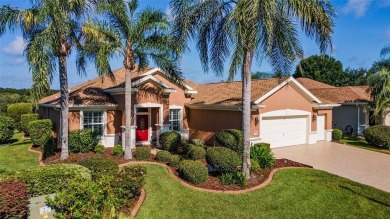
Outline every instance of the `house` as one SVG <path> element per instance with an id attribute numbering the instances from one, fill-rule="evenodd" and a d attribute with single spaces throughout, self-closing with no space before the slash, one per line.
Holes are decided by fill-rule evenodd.
<path id="1" fill-rule="evenodd" d="M 148 68 L 141 71 L 134 71 L 132 78 L 132 146 L 154 143 L 161 132 L 175 131 L 180 133 L 183 139 L 194 138 L 200 138 L 206 140 L 208 144 L 215 144 L 215 133 L 223 129 L 230 128 L 241 129 L 241 82 L 230 82 L 199 84 L 185 80 L 181 85 L 170 81 L 159 68 Z M 336 108 L 340 106 L 340 101 L 335 100 L 328 93 L 320 90 L 332 90 L 334 87 L 309 79 L 301 78 L 297 79 L 291 78 L 276 78 L 256 80 L 252 80 L 251 109 L 251 124 L 250 137 L 252 143 L 261 142 L 270 142 L 272 147 L 279 147 L 306 143 L 313 144 L 319 141 L 331 141 L 332 129 L 335 123 L 333 116 Z M 124 84 L 126 71 L 122 68 L 113 72 L 115 76 L 115 82 L 107 77 L 94 79 L 71 88 L 69 102 L 69 130 L 73 130 L 87 128 L 95 130 L 100 134 L 102 144 L 108 147 L 124 142 L 125 106 Z M 56 93 L 41 100 L 39 104 L 39 114 L 45 118 L 50 118 L 53 122 L 55 133 L 59 133 L 60 118 L 59 105 L 60 94 Z"/>

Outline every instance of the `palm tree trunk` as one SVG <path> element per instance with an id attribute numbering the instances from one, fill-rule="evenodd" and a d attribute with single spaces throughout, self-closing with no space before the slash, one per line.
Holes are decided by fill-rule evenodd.
<path id="1" fill-rule="evenodd" d="M 131 72 L 130 70 L 126 68 L 125 79 L 125 108 L 126 114 L 125 112 L 126 120 L 125 140 L 125 153 L 124 157 L 126 160 L 131 159 L 132 159 L 131 142 Z"/>
<path id="2" fill-rule="evenodd" d="M 242 91 L 243 109 L 242 118 L 243 124 L 242 122 L 243 138 L 243 159 L 242 168 L 243 172 L 247 179 L 251 178 L 250 169 L 251 169 L 250 158 L 250 124 L 251 102 L 251 70 L 253 55 L 252 51 L 246 51 L 245 56 L 243 61 L 242 72 Z"/>
<path id="3" fill-rule="evenodd" d="M 61 100 L 60 98 L 61 113 L 61 117 L 60 138 L 61 154 L 60 159 L 63 160 L 67 158 L 68 158 L 69 154 L 68 149 L 68 123 L 69 101 L 68 84 L 67 73 L 67 61 L 66 56 L 60 56 L 59 59 L 59 66 L 60 82 Z"/>

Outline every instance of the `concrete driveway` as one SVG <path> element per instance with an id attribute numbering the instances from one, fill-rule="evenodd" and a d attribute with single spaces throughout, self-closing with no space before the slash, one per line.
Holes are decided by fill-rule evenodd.
<path id="1" fill-rule="evenodd" d="M 341 176 L 352 180 L 358 182 L 372 186 L 388 192 L 390 192 L 390 155 L 380 153 L 353 147 L 331 142 L 320 142 L 312 145 L 301 145 L 286 147 L 272 149 L 276 158 L 284 158 L 288 159 L 312 166 L 316 169 L 323 170 L 333 174 Z"/>

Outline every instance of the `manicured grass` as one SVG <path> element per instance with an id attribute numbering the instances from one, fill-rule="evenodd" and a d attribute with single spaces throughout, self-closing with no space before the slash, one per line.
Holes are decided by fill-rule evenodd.
<path id="1" fill-rule="evenodd" d="M 341 139 L 340 138 L 340 142 L 347 145 L 356 147 L 364 149 L 378 152 L 388 154 L 390 154 L 390 150 L 386 149 L 384 149 L 369 145 L 366 140 L 358 138 L 345 136 Z"/>
<path id="2" fill-rule="evenodd" d="M 390 214 L 390 194 L 328 173 L 312 169 L 288 169 L 277 172 L 273 181 L 265 188 L 248 193 L 238 195 L 224 194 L 218 194 L 196 191 L 186 187 L 173 180 L 165 168 L 154 165 L 144 165 L 147 167 L 146 190 L 146 198 L 141 208 L 137 218 L 251 218 L 387 218 Z"/>
<path id="3" fill-rule="evenodd" d="M 23 139 L 21 133 L 15 132 L 12 140 L 12 144 L 5 146 L 0 146 L 0 169 L 5 169 L 9 171 L 13 171 L 31 168 L 39 167 L 38 158 L 38 154 L 33 153 L 28 151 L 28 149 L 31 145 L 31 141 Z"/>

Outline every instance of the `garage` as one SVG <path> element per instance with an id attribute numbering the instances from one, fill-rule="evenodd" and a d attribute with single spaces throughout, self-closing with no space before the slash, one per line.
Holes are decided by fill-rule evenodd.
<path id="1" fill-rule="evenodd" d="M 304 115 L 299 115 L 295 116 L 278 116 L 262 117 L 260 124 L 260 133 L 261 141 L 264 142 L 270 143 L 272 148 L 287 146 L 302 144 L 304 144 L 307 142 L 308 124 L 308 116 Z"/>

